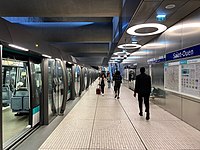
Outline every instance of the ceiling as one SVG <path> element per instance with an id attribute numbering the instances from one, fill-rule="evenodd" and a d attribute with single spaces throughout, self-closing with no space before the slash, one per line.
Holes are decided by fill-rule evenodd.
<path id="1" fill-rule="evenodd" d="M 19 25 L 19 24 L 35 38 L 37 44 L 38 39 L 43 41 L 48 42 L 48 44 L 56 49 L 73 56 L 81 62 L 79 63 L 95 66 L 102 65 L 104 58 L 108 57 L 109 50 L 109 46 L 112 40 L 112 26 L 113 28 L 112 18 L 116 16 L 120 16 L 122 4 L 121 5 L 121 0 L 59 0 L 59 2 L 54 0 L 20 0 L 20 6 L 18 0 L 0 0 L 0 16 L 14 24 Z"/>
<path id="2" fill-rule="evenodd" d="M 144 0 L 138 8 L 131 19 L 127 28 L 131 27 L 138 24 L 147 23 L 160 23 L 166 25 L 167 27 L 168 28 L 175 24 L 193 12 L 200 7 L 200 1 L 198 0 Z M 132 43 L 132 41 L 137 41 L 137 43 L 143 46 L 154 39 L 160 35 L 160 34 L 156 35 L 146 36 L 136 36 L 130 35 L 125 32 L 123 32 L 123 34 L 118 43 L 118 45 Z M 136 56 L 130 58 L 131 62 L 136 62 L 139 60 L 141 60 L 144 55 L 143 56 L 137 55 L 139 54 L 138 52 Z M 155 16 L 159 14 L 165 14 L 166 16 L 166 20 L 162 21 L 158 21 Z M 175 4 L 175 8 L 171 9 L 167 9 L 164 7 L 171 4 Z M 125 50 L 128 52 L 133 54 L 140 49 L 133 49 L 131 50 Z M 144 28 L 147 30 L 143 31 L 141 29 L 141 32 L 151 32 L 152 28 Z M 121 52 L 122 50 L 116 47 L 114 52 Z M 117 55 L 113 55 L 114 58 Z"/>
<path id="3" fill-rule="evenodd" d="M 115 51 L 122 51 L 115 46 L 113 48 L 112 46 L 115 22 L 113 21 L 113 17 L 121 18 L 121 16 L 125 18 L 128 13 L 122 15 L 123 10 L 127 10 L 131 13 L 131 18 L 127 28 L 134 25 L 147 22 L 159 22 L 155 19 L 155 15 L 159 12 L 167 12 L 167 20 L 162 23 L 169 27 L 186 16 L 199 7 L 199 0 L 134 0 L 132 9 L 128 10 L 125 6 L 126 1 L 132 1 L 130 0 L 59 0 L 59 2 L 54 0 L 20 0 L 20 6 L 19 4 L 19 0 L 0 0 L 0 16 L 9 21 L 12 22 L 12 26 L 19 26 L 27 31 L 35 42 L 42 41 L 64 54 L 65 53 L 73 56 L 81 62 L 79 63 L 90 65 L 92 66 L 107 65 L 109 59 Z M 122 32 L 116 44 L 131 43 L 131 39 L 137 40 L 139 44 L 143 45 L 147 43 L 157 36 L 139 37 L 134 37 L 129 35 L 125 32 Z M 175 9 L 170 10 L 166 10 L 165 6 L 172 3 L 176 5 Z M 19 37 L 21 33 L 17 32 L 18 36 Z M 45 47 L 40 48 L 45 50 Z M 129 50 L 132 52 L 135 50 Z"/>

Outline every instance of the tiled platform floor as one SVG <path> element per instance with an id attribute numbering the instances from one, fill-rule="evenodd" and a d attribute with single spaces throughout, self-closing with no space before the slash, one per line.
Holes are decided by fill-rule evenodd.
<path id="1" fill-rule="evenodd" d="M 182 149 L 187 150 L 200 150 L 200 132 L 157 106 L 152 103 L 150 108 L 151 115 L 151 119 L 147 122 L 144 117 L 140 117 L 138 114 L 138 105 L 137 101 L 133 96 L 133 92 L 127 88 L 122 86 L 119 100 L 114 99 L 113 89 L 105 88 L 105 96 L 97 95 L 95 94 L 96 84 L 93 85 L 72 110 L 52 133 L 42 145 L 39 150 L 115 150 L 140 150 L 144 149 L 153 150 L 171 150 L 173 149 L 178 150 Z"/>

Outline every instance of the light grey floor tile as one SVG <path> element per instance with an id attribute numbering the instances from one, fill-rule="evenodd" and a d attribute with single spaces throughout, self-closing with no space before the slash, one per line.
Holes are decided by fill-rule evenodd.
<path id="1" fill-rule="evenodd" d="M 138 103 L 137 99 L 133 97 L 133 91 L 130 90 L 122 86 L 119 100 L 114 99 L 113 87 L 109 89 L 105 88 L 105 95 L 96 95 L 95 91 L 97 82 L 93 84 L 91 89 L 87 91 L 76 106 L 72 110 L 43 144 L 40 148 L 40 150 L 44 150 L 48 149 L 52 150 L 56 149 L 69 150 L 127 150 L 147 149 L 149 150 L 186 149 L 200 149 L 200 132 L 154 104 L 151 104 L 150 109 L 151 119 L 146 122 L 145 115 L 145 111 L 143 117 L 138 115 Z"/>
<path id="2" fill-rule="evenodd" d="M 143 140 L 148 149 L 154 150 L 163 149 L 163 150 L 168 149 L 200 149 L 200 138 L 199 140 L 200 135 L 199 131 L 186 124 L 181 121 L 138 121 L 133 123 L 140 136 Z"/>
<path id="3" fill-rule="evenodd" d="M 100 120 L 96 120 L 94 126 L 94 128 L 91 140 L 91 144 L 90 148 L 95 149 L 93 148 L 104 149 L 109 149 L 118 150 L 127 149 L 131 150 L 141 149 L 145 149 L 139 138 L 133 128 L 129 121 L 110 121 Z"/>
<path id="4" fill-rule="evenodd" d="M 75 120 L 69 120 L 67 119 L 62 122 L 61 123 L 47 139 L 40 148 L 43 149 L 80 149 L 84 148 L 85 149 L 89 148 L 90 137 L 92 129 L 93 120 L 79 120 L 73 119 Z"/>
<path id="5" fill-rule="evenodd" d="M 128 120 L 128 119 L 125 113 L 121 108 L 117 108 L 103 107 L 104 108 L 100 107 L 102 108 L 98 108 L 96 114 L 96 119 L 99 120 L 97 119 L 106 120 Z"/>

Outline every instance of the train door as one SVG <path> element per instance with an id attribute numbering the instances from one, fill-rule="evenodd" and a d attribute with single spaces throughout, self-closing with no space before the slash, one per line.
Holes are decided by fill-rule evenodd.
<path id="1" fill-rule="evenodd" d="M 12 49 L 8 46 L 4 46 L 3 49 L 1 61 L 1 68 L 2 73 L 1 75 L 2 79 L 1 90 L 2 98 L 1 96 L 2 112 L 1 110 L 2 117 L 2 121 L 1 123 L 3 136 L 2 137 L 2 142 L 3 148 L 9 149 L 12 144 L 17 141 L 29 131 L 33 127 L 40 122 L 40 103 L 42 96 L 42 80 L 41 63 L 41 59 L 39 55 L 14 49 Z M 33 61 L 30 60 L 33 58 Z"/>
<path id="2" fill-rule="evenodd" d="M 86 87 L 87 89 L 90 85 L 90 69 L 87 69 L 87 87 Z"/>
<path id="3" fill-rule="evenodd" d="M 56 111 L 59 114 L 61 110 L 61 109 L 64 99 L 64 82 L 63 69 L 61 65 L 61 60 L 56 60 L 55 63 L 54 73 L 53 80 L 53 89 L 54 87 L 53 94 L 53 99 L 55 99 Z"/>
<path id="4" fill-rule="evenodd" d="M 40 121 L 40 104 L 42 97 L 42 78 L 41 63 L 38 63 L 30 62 L 30 75 L 32 95 L 31 106 L 31 123 L 32 127 L 39 123 Z"/>
<path id="5" fill-rule="evenodd" d="M 55 64 L 55 60 L 53 59 L 48 59 L 48 85 L 47 83 L 48 87 L 47 85 L 48 91 L 48 122 L 52 120 L 57 114 L 58 113 L 57 111 L 58 109 L 56 103 L 57 105 L 56 98 L 56 87 L 55 87 L 56 85 L 54 77 Z"/>
<path id="6" fill-rule="evenodd" d="M 1 124 L 0 131 L 0 149 L 3 149 L 3 139 L 2 130 L 3 132 L 2 123 L 3 125 L 2 118 L 2 113 L 4 112 L 0 111 L 0 126 Z M 0 103 L 0 107 L 4 106 L 2 104 L 2 96 L 3 98 L 2 89 L 2 82 L 3 84 L 2 79 L 2 73 L 0 75 L 0 100 L 1 98 Z M 0 72 L 2 72 L 2 49 L 2 45 L 0 45 Z M 3 109 L 2 107 L 1 109 Z"/>
<path id="7" fill-rule="evenodd" d="M 59 59 L 45 59 L 43 65 L 44 63 L 44 68 L 48 68 L 49 69 L 44 69 L 44 75 L 45 73 L 44 80 L 47 82 L 44 82 L 44 90 L 45 88 L 48 92 L 48 95 L 46 92 L 44 95 L 45 98 L 48 99 L 48 103 L 47 101 L 44 101 L 44 107 L 48 110 L 44 112 L 44 124 L 48 124 L 50 122 L 58 115 L 62 115 L 64 112 L 66 105 L 66 93 L 67 89 L 66 84 L 67 81 L 65 71 L 66 73 L 66 69 L 63 62 Z M 47 107 L 48 105 L 48 108 L 45 107 Z"/>
<path id="8" fill-rule="evenodd" d="M 89 88 L 88 87 L 87 83 L 88 83 L 87 79 L 88 81 L 88 71 L 85 67 L 84 72 L 84 81 L 85 89 Z"/>
<path id="9" fill-rule="evenodd" d="M 75 78 L 74 83 L 75 81 L 75 90 L 76 96 L 79 96 L 80 92 L 80 79 L 81 71 L 79 66 L 77 66 L 79 65 L 75 66 Z"/>
<path id="10" fill-rule="evenodd" d="M 83 67 L 81 67 L 80 80 L 80 90 L 79 95 L 81 95 L 82 91 L 86 90 L 85 89 L 84 76 L 85 72 L 85 68 Z"/>
<path id="11" fill-rule="evenodd" d="M 26 61 L 15 60 L 11 59 L 3 58 L 2 61 L 2 101 L 3 129 L 3 142 L 5 146 L 9 144 L 9 140 L 16 136 L 23 130 L 27 128 L 30 124 L 29 120 L 30 104 L 30 88 L 28 72 L 28 62 Z"/>
<path id="12" fill-rule="evenodd" d="M 72 71 L 71 67 L 67 67 L 67 71 L 68 85 L 67 83 L 68 87 L 67 96 L 67 100 L 69 100 L 71 96 L 71 92 L 72 78 Z"/>

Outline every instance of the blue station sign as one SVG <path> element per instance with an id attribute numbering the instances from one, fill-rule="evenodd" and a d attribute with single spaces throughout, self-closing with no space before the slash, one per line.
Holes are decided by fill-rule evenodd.
<path id="1" fill-rule="evenodd" d="M 181 50 L 174 52 L 166 54 L 166 61 L 179 59 L 183 58 L 196 56 L 200 55 L 200 45 L 196 45 L 198 46 L 195 46 Z"/>
<path id="2" fill-rule="evenodd" d="M 160 63 L 165 61 L 165 55 L 161 56 L 157 57 L 159 58 L 152 58 L 148 60 L 147 61 L 148 64 Z"/>

